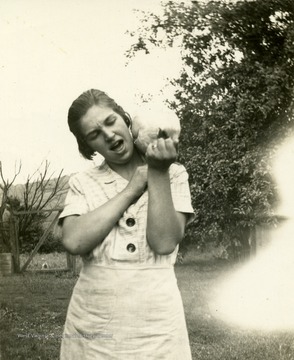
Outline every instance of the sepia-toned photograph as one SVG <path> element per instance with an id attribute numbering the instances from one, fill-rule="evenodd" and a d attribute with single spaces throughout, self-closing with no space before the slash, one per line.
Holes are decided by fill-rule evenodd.
<path id="1" fill-rule="evenodd" d="M 294 2 L 289 0 L 0 0 L 0 360 L 294 360 Z"/>

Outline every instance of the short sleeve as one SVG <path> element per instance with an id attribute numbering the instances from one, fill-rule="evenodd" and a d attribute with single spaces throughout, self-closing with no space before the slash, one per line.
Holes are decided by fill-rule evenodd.
<path id="1" fill-rule="evenodd" d="M 184 166 L 178 164 L 174 164 L 170 169 L 171 185 L 171 189 L 173 202 L 175 210 L 179 212 L 185 213 L 188 215 L 188 219 L 187 224 L 193 221 L 195 217 L 195 214 L 191 202 L 191 197 L 188 179 L 188 174 Z"/>
<path id="2" fill-rule="evenodd" d="M 78 178 L 74 176 L 70 178 L 69 183 L 69 188 L 65 201 L 63 210 L 59 217 L 59 220 L 71 215 L 80 215 L 84 214 L 88 212 L 88 207 L 85 196 Z"/>

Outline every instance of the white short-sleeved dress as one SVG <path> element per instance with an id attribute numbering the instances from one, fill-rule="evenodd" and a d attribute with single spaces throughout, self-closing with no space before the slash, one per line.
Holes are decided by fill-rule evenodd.
<path id="1" fill-rule="evenodd" d="M 174 272 L 174 264 L 176 259 L 178 248 L 171 255 L 156 255 L 146 242 L 146 231 L 148 194 L 147 190 L 137 201 L 128 208 L 104 241 L 89 254 L 83 258 L 83 266 L 70 301 L 61 346 L 61 360 L 87 359 L 147 360 L 186 360 L 191 359 L 191 355 L 183 308 L 182 302 Z M 82 215 L 97 208 L 123 190 L 128 182 L 116 173 L 104 162 L 102 165 L 72 176 L 69 182 L 70 187 L 61 218 L 71 215 Z M 172 164 L 169 169 L 170 174 L 172 197 L 176 211 L 187 213 L 190 220 L 193 216 L 187 173 L 182 165 Z"/>

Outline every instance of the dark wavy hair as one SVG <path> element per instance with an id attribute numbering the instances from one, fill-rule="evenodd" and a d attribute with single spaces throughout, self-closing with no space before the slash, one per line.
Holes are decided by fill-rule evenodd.
<path id="1" fill-rule="evenodd" d="M 73 102 L 69 109 L 68 114 L 68 125 L 70 130 L 76 138 L 78 144 L 79 152 L 87 159 L 91 160 L 94 156 L 95 152 L 87 143 L 81 134 L 80 130 L 79 121 L 87 112 L 92 106 L 97 105 L 109 107 L 123 118 L 127 126 L 131 126 L 131 119 L 128 113 L 111 98 L 104 92 L 96 89 L 91 89 L 84 92 L 75 100 Z"/>

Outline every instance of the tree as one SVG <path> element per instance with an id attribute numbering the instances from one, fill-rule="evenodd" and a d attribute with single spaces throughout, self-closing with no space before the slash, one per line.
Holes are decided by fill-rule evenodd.
<path id="1" fill-rule="evenodd" d="M 275 208 L 278 198 L 271 171 L 271 160 L 279 143 L 289 132 L 293 124 L 294 54 L 294 4 L 292 0 L 246 0 L 235 2 L 214 1 L 205 3 L 194 1 L 189 4 L 170 2 L 163 5 L 164 15 L 147 14 L 142 18 L 141 27 L 132 36 L 137 36 L 135 43 L 127 53 L 127 57 L 135 56 L 138 51 L 143 51 L 147 54 L 156 46 L 166 47 L 180 42 L 183 66 L 180 77 L 172 81 L 175 87 L 175 101 L 170 104 L 180 116 L 182 125 L 181 160 L 185 163 L 190 174 L 191 189 L 194 207 L 197 213 L 197 219 L 190 231 L 197 242 L 204 243 L 210 239 L 240 244 L 244 249 L 248 248 L 248 235 L 252 227 L 263 221 L 275 221 Z"/>
<path id="2" fill-rule="evenodd" d="M 30 247 L 29 243 L 35 243 L 43 232 L 43 221 L 52 213 L 46 210 L 54 209 L 58 207 L 67 188 L 67 181 L 64 181 L 62 177 L 62 169 L 56 177 L 53 177 L 54 173 L 49 174 L 50 163 L 46 160 L 33 174 L 28 176 L 26 181 L 22 188 L 21 195 L 16 196 L 11 190 L 16 176 L 14 176 L 13 180 L 4 182 L 4 178 L 2 175 L 2 180 L 4 184 L 5 192 L 5 197 L 3 191 L 2 201 L 4 208 L 9 208 L 13 214 L 13 212 L 17 214 L 18 222 L 18 229 L 20 244 L 27 248 Z"/>
<path id="3" fill-rule="evenodd" d="M 0 246 L 4 252 L 9 251 L 10 247 L 9 236 L 9 215 L 10 211 L 9 200 L 9 192 L 21 170 L 21 162 L 17 167 L 15 164 L 15 171 L 12 180 L 6 179 L 3 170 L 2 163 L 0 160 L 0 175 L 2 182 L 0 185 L 0 189 L 2 193 L 1 195 L 0 212 Z"/>
<path id="4" fill-rule="evenodd" d="M 32 234 L 37 233 L 37 236 L 42 230 L 42 223 L 50 214 L 50 212 L 42 212 L 42 210 L 47 210 L 53 207 L 58 208 L 63 195 L 66 189 L 67 182 L 62 181 L 62 169 L 57 176 L 58 177 L 53 178 L 54 173 L 49 174 L 50 163 L 46 160 L 33 174 L 28 176 L 25 184 L 22 198 L 19 204 L 15 210 L 22 212 L 19 218 L 19 228 L 20 238 L 22 242 L 28 242 L 32 240 Z"/>

